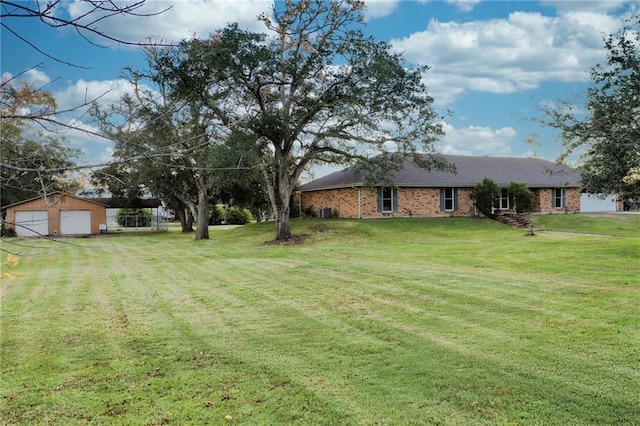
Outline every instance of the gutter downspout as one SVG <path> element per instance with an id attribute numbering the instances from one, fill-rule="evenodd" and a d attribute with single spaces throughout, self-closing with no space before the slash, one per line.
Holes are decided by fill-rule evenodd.
<path id="1" fill-rule="evenodd" d="M 358 219 L 362 219 L 362 204 L 361 189 L 362 188 L 358 187 Z"/>

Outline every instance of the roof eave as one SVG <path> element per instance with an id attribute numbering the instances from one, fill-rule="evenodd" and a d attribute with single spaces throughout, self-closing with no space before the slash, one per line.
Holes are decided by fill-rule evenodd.
<path id="1" fill-rule="evenodd" d="M 434 183 L 401 183 L 395 184 L 395 187 L 420 188 L 474 188 L 478 183 L 467 183 L 453 184 L 450 182 L 436 182 Z M 301 189 L 295 189 L 299 192 L 307 192 L 328 190 L 343 189 L 348 188 L 363 187 L 368 186 L 361 182 L 357 182 L 359 183 L 328 185 Z M 535 184 L 526 183 L 528 187 L 533 189 L 554 188 L 562 187 L 573 188 L 580 188 L 582 184 L 576 183 L 533 183 Z M 497 184 L 500 186 L 505 186 L 509 184 Z M 384 186 L 382 185 L 374 185 L 374 187 Z"/>
<path id="2" fill-rule="evenodd" d="M 364 187 L 366 185 L 362 182 L 358 182 L 354 183 L 338 184 L 330 185 L 326 185 L 309 188 L 296 188 L 296 191 L 301 192 L 319 191 L 324 190 L 329 190 L 340 189 L 360 187 Z"/>

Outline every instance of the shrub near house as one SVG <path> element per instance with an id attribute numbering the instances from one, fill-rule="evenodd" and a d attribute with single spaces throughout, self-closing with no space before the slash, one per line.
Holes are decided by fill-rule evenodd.
<path id="1" fill-rule="evenodd" d="M 473 193 L 473 197 L 476 208 L 486 217 L 491 217 L 494 213 L 494 208 L 496 204 L 496 200 L 500 197 L 500 187 L 492 180 L 488 178 L 484 178 L 482 182 L 478 183 L 474 188 Z"/>
<path id="2" fill-rule="evenodd" d="M 535 196 L 533 192 L 528 189 L 527 184 L 520 182 L 511 182 L 507 187 L 508 193 L 510 194 L 513 205 L 514 210 L 518 213 L 522 213 L 530 211 L 534 205 L 535 200 Z"/>

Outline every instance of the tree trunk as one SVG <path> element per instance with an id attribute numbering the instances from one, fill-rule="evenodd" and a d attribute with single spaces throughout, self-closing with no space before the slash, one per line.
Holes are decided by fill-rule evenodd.
<path id="1" fill-rule="evenodd" d="M 290 223 L 290 202 L 294 187 L 301 172 L 302 167 L 291 176 L 287 167 L 288 162 L 281 153 L 276 153 L 274 164 L 276 171 L 270 175 L 266 167 L 262 169 L 265 179 L 276 223 L 276 241 L 283 241 L 291 239 L 292 235 Z"/>
<path id="2" fill-rule="evenodd" d="M 196 233 L 195 240 L 209 239 L 209 216 L 208 212 L 209 198 L 206 183 L 204 178 L 201 174 L 196 177 L 196 184 L 198 195 L 198 202 L 196 208 Z"/>
<path id="3" fill-rule="evenodd" d="M 276 222 L 276 240 L 281 241 L 287 240 L 292 238 L 292 235 L 290 225 L 290 216 L 289 207 L 287 206 L 286 210 L 282 208 L 275 212 Z"/>
<path id="4" fill-rule="evenodd" d="M 193 226 L 194 222 L 194 218 L 190 211 L 190 210 L 185 208 L 184 210 L 185 222 L 186 228 L 183 228 L 183 232 L 194 232 Z"/>
<path id="5" fill-rule="evenodd" d="M 274 192 L 276 197 L 277 197 L 275 205 L 274 212 L 276 223 L 276 240 L 281 241 L 287 240 L 292 238 L 290 223 L 290 201 L 292 190 L 291 186 L 288 181 L 288 176 L 281 176 L 280 182 L 278 182 L 278 190 Z"/>
<path id="6" fill-rule="evenodd" d="M 190 216 L 186 207 L 181 208 L 183 209 L 176 210 L 176 212 L 179 218 L 181 225 L 181 230 L 184 234 L 185 233 L 193 232 L 192 223 L 192 221 L 189 221 Z"/>

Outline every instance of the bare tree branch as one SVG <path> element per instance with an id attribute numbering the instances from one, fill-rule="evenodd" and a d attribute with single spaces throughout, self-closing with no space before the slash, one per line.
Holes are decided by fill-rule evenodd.
<path id="1" fill-rule="evenodd" d="M 9 18 L 35 18 L 45 25 L 54 28 L 72 27 L 78 35 L 91 44 L 98 47 L 105 47 L 90 39 L 89 36 L 129 46 L 146 46 L 151 44 L 147 42 L 126 40 L 113 36 L 98 28 L 97 24 L 115 16 L 123 16 L 150 17 L 159 15 L 169 10 L 171 6 L 157 12 L 149 12 L 139 13 L 140 9 L 145 5 L 146 0 L 139 0 L 130 4 L 116 2 L 111 0 L 82 0 L 80 4 L 89 5 L 88 10 L 80 16 L 73 18 L 65 18 L 56 14 L 56 9 L 61 6 L 61 0 L 44 3 L 39 0 L 27 2 L 1 0 L 0 5 L 0 25 L 19 39 L 40 53 L 57 62 L 74 67 L 88 69 L 88 67 L 66 61 L 46 52 L 22 35 L 10 27 L 7 22 Z M 90 21 L 84 22 L 89 17 Z"/>

